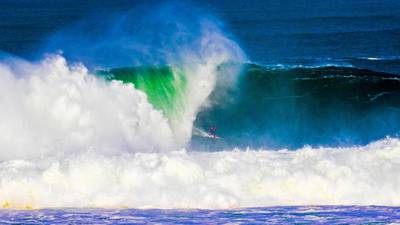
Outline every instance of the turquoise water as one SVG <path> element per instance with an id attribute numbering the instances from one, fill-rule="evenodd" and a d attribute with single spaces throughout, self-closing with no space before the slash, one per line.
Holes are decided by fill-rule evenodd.
<path id="1" fill-rule="evenodd" d="M 135 88 L 145 92 L 150 103 L 156 108 L 162 111 L 167 118 L 171 120 L 178 120 L 180 117 L 184 109 L 184 95 L 186 94 L 187 84 L 186 78 L 184 72 L 180 69 L 176 67 L 160 66 L 155 66 L 151 67 L 142 67 L 120 68 L 115 68 L 110 70 L 97 72 L 98 76 L 103 77 L 109 80 L 118 80 L 129 84 L 133 84 Z"/>

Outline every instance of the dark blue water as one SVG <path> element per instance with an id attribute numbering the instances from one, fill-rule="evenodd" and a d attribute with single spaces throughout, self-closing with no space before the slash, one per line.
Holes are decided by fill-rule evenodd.
<path id="1" fill-rule="evenodd" d="M 283 64 L 287 63 L 302 64 L 310 64 L 352 59 L 350 63 L 384 70 L 399 71 L 399 61 L 393 61 L 400 57 L 400 2 L 395 0 L 363 0 L 344 1 L 324 0 L 310 1 L 303 0 L 291 1 L 256 0 L 246 1 L 235 0 L 225 1 L 209 0 L 207 1 L 192 1 L 193 5 L 197 5 L 211 12 L 222 20 L 236 38 L 251 60 L 257 62 L 265 64 Z M 2 0 L 0 4 L 0 50 L 24 56 L 35 54 L 37 49 L 48 39 L 51 33 L 79 20 L 85 17 L 96 14 L 117 14 L 122 13 L 130 9 L 155 4 L 159 1 L 149 1 L 109 0 L 97 1 L 57 0 L 53 1 L 27 0 Z M 353 60 L 362 57 L 371 57 L 390 60 L 389 61 L 368 63 Z"/>
<path id="2" fill-rule="evenodd" d="M 228 9 L 223 12 L 233 30 L 252 59 L 263 62 L 274 62 L 281 63 L 286 60 L 305 59 L 334 59 L 350 57 L 397 57 L 400 53 L 400 44 L 399 40 L 400 28 L 400 1 L 331 1 L 252 1 L 244 3 L 237 3 L 241 10 L 235 10 L 235 1 L 231 4 L 226 4 Z"/>

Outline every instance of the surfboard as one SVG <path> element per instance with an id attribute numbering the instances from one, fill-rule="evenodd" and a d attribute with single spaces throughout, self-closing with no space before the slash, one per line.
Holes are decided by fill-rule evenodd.
<path id="1" fill-rule="evenodd" d="M 196 136 L 204 137 L 206 138 L 210 138 L 216 140 L 221 139 L 221 137 L 213 135 L 199 128 L 194 127 L 193 130 L 192 134 Z"/>

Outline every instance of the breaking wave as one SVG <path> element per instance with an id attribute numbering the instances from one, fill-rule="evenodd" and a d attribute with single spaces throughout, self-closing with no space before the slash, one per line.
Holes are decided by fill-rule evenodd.
<path id="1" fill-rule="evenodd" d="M 0 64 L 0 100 L 2 107 L 0 114 L 2 121 L 0 125 L 0 160 L 15 159 L 38 158 L 53 155 L 65 155 L 92 149 L 106 153 L 122 153 L 128 151 L 144 151 L 167 150 L 173 148 L 174 144 L 171 129 L 163 115 L 148 103 L 146 95 L 130 86 L 115 82 L 105 82 L 88 73 L 87 69 L 81 65 L 69 66 L 62 56 L 54 56 L 37 63 L 21 62 L 12 66 Z"/>
<path id="2" fill-rule="evenodd" d="M 400 141 L 395 137 L 398 131 L 400 84 L 396 74 L 356 68 L 325 66 L 314 68 L 273 68 L 247 63 L 245 54 L 225 30 L 221 22 L 198 11 L 188 10 L 187 6 L 164 5 L 153 9 L 142 18 L 137 18 L 144 10 L 128 12 L 125 16 L 104 17 L 100 20 L 89 20 L 54 34 L 45 50 L 49 55 L 35 62 L 18 59 L 2 59 L 0 63 L 0 165 L 0 204 L 6 208 L 88 207 L 182 208 L 230 208 L 278 205 L 316 205 L 323 204 L 398 205 L 400 177 L 396 173 L 399 164 Z M 217 126 L 218 141 L 192 134 L 192 130 L 206 131 L 211 126 Z M 94 21 L 98 30 L 90 30 Z"/>

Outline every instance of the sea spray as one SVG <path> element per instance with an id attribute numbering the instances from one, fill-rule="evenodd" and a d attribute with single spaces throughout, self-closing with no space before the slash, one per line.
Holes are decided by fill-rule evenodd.
<path id="1" fill-rule="evenodd" d="M 212 16 L 190 5 L 177 3 L 168 3 L 153 6 L 147 9 L 132 9 L 120 15 L 104 15 L 94 18 L 87 18 L 52 35 L 42 52 L 46 56 L 33 63 L 17 59 L 2 61 L 3 68 L 3 96 L 4 106 L 12 119 L 5 119 L 0 131 L 4 133 L 2 142 L 12 154 L 3 153 L 5 159 L 20 158 L 43 157 L 50 153 L 78 152 L 94 149 L 101 152 L 113 153 L 126 152 L 167 151 L 185 146 L 190 140 L 192 132 L 193 122 L 201 109 L 212 105 L 207 99 L 215 86 L 218 67 L 225 63 L 240 62 L 245 59 L 244 53 L 225 30 L 221 22 Z M 105 81 L 98 71 L 108 71 L 109 75 Z M 237 71 L 231 71 L 227 78 L 237 77 Z M 87 27 L 97 26 L 95 36 Z M 13 143 L 18 133 L 20 140 L 19 144 Z M 31 146 L 34 150 L 26 152 L 26 146 Z"/>
<path id="2" fill-rule="evenodd" d="M 65 58 L 69 61 L 82 63 L 95 73 L 100 74 L 105 71 L 109 74 L 108 78 L 130 83 L 147 95 L 149 102 L 167 118 L 173 133 L 174 142 L 181 146 L 187 144 L 191 137 L 192 125 L 197 113 L 203 108 L 212 104 L 206 100 L 215 86 L 218 67 L 224 63 L 245 61 L 246 56 L 220 21 L 203 10 L 188 4 L 171 2 L 137 9 L 132 9 L 120 15 L 102 15 L 98 17 L 85 19 L 58 32 L 50 37 L 44 52 L 62 51 Z M 93 36 L 89 28 L 96 24 L 97 35 Z M 226 75 L 230 79 L 237 76 Z M 231 71 L 233 75 L 239 71 Z"/>
<path id="3" fill-rule="evenodd" d="M 57 54 L 36 63 L 17 63 L 12 67 L 8 64 L 0 64 L 0 104 L 2 108 L 0 115 L 2 119 L 0 126 L 0 160 L 45 157 L 52 155 L 60 155 L 91 150 L 109 154 L 142 151 L 166 151 L 176 147 L 173 140 L 172 131 L 164 116 L 149 103 L 145 94 L 135 89 L 130 85 L 125 85 L 117 81 L 107 82 L 89 73 L 83 65 L 69 65 L 63 57 Z"/>

